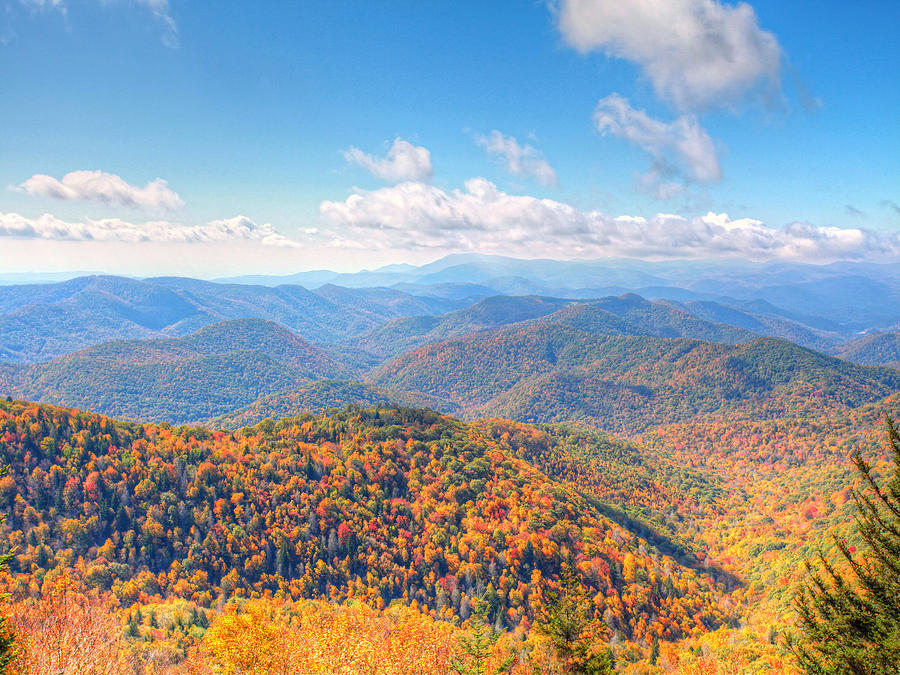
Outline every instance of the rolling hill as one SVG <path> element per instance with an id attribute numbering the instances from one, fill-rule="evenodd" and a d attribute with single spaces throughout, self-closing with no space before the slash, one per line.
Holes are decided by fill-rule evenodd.
<path id="1" fill-rule="evenodd" d="M 372 383 L 387 389 L 419 391 L 455 401 L 467 417 L 496 414 L 528 422 L 583 420 L 614 431 L 637 432 L 653 424 L 688 420 L 697 416 L 726 410 L 747 415 L 767 415 L 855 406 L 890 395 L 900 387 L 900 372 L 851 364 L 784 341 L 762 337 L 739 346 L 688 339 L 633 336 L 604 336 L 566 325 L 539 323 L 427 345 L 390 361 L 373 374 Z"/>
<path id="2" fill-rule="evenodd" d="M 374 330 L 349 341 L 351 345 L 376 357 L 387 358 L 426 344 L 520 323 L 542 323 L 575 327 L 593 333 L 605 335 L 644 335 L 660 337 L 690 337 L 718 342 L 737 343 L 751 340 L 758 335 L 745 329 L 711 322 L 693 315 L 688 311 L 664 302 L 650 302 L 634 294 L 585 301 L 535 296 L 492 296 L 465 308 L 439 316 L 419 316 L 393 320 Z"/>
<path id="3" fill-rule="evenodd" d="M 571 303 L 570 300 L 532 296 L 493 296 L 483 299 L 468 307 L 439 316 L 415 316 L 392 320 L 370 332 L 350 341 L 355 346 L 380 358 L 386 358 L 425 344 L 516 323 L 550 314 Z"/>
<path id="4" fill-rule="evenodd" d="M 761 336 L 784 339 L 818 351 L 826 351 L 845 340 L 848 333 L 830 325 L 831 330 L 814 327 L 822 323 L 808 317 L 801 317 L 811 324 L 804 323 L 798 318 L 793 319 L 779 314 L 776 307 L 765 307 L 765 303 L 754 303 L 757 312 L 751 311 L 745 307 L 737 307 L 711 301 L 691 301 L 680 303 L 670 301 L 666 303 L 679 308 L 696 317 L 717 323 L 725 324 L 746 330 Z"/>
<path id="5" fill-rule="evenodd" d="M 358 382 L 343 380 L 324 379 L 310 382 L 292 390 L 265 395 L 249 405 L 234 411 L 205 420 L 203 424 L 211 428 L 237 429 L 255 425 L 267 418 L 282 418 L 305 412 L 319 413 L 352 405 L 365 407 L 376 406 L 388 407 L 407 406 L 432 409 L 440 412 L 453 413 L 459 408 L 452 402 L 432 396 L 407 392 L 391 392 Z"/>
<path id="6" fill-rule="evenodd" d="M 0 371 L 0 390 L 19 397 L 82 407 L 130 418 L 183 423 L 206 419 L 250 403 L 263 395 L 295 387 L 311 379 L 346 376 L 347 370 L 321 350 L 280 325 L 257 319 L 235 319 L 210 326 L 185 337 L 148 340 L 113 341 L 78 351 L 45 363 L 3 367 Z"/>
<path id="7" fill-rule="evenodd" d="M 698 317 L 685 310 L 660 301 L 651 302 L 635 294 L 628 293 L 617 297 L 608 297 L 597 300 L 570 304 L 556 312 L 545 317 L 540 323 L 573 327 L 596 335 L 632 335 L 662 337 L 682 337 L 734 344 L 754 339 L 757 335 L 741 328 L 721 323 L 715 323 Z"/>
<path id="8" fill-rule="evenodd" d="M 900 332 L 870 334 L 843 344 L 836 348 L 833 353 L 839 357 L 855 363 L 867 365 L 881 365 L 893 368 L 900 368 Z"/>
<path id="9" fill-rule="evenodd" d="M 426 288 L 431 285 L 476 284 L 502 294 L 527 294 L 572 298 L 597 297 L 631 291 L 647 297 L 680 301 L 711 301 L 733 306 L 763 303 L 809 327 L 827 330 L 847 330 L 890 329 L 900 318 L 900 265 L 847 262 L 820 264 L 774 262 L 672 260 L 656 262 L 622 258 L 607 258 L 599 260 L 525 260 L 502 256 L 467 253 L 450 255 L 422 266 L 393 265 L 381 269 L 350 274 L 314 272 L 290 277 L 291 282 L 315 287 L 327 282 L 347 287 L 388 286 Z M 283 277 L 254 277 L 257 283 L 286 283 Z"/>

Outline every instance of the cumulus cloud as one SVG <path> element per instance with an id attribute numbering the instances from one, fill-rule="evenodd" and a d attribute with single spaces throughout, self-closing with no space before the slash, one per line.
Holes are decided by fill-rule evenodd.
<path id="1" fill-rule="evenodd" d="M 712 0 L 559 0 L 556 11 L 558 29 L 567 43 L 582 52 L 597 51 L 638 64 L 658 95 L 684 111 L 734 105 L 753 91 L 766 90 L 770 93 L 779 89 L 782 51 L 774 35 L 761 29 L 753 8 L 744 2 L 733 6 Z"/>
<path id="2" fill-rule="evenodd" d="M 603 135 L 610 134 L 624 139 L 646 151 L 651 158 L 652 168 L 642 179 L 645 187 L 661 198 L 668 198 L 680 192 L 683 186 L 672 179 L 693 180 L 704 182 L 716 182 L 722 179 L 722 172 L 715 143 L 693 115 L 684 115 L 671 122 L 665 122 L 652 118 L 644 111 L 633 108 L 627 100 L 615 93 L 599 100 L 592 117 L 596 128 Z"/>
<path id="3" fill-rule="evenodd" d="M 541 152 L 528 144 L 520 145 L 515 137 L 503 135 L 500 131 L 492 130 L 488 136 L 476 136 L 476 143 L 490 155 L 499 157 L 502 161 L 506 170 L 514 176 L 534 178 L 544 186 L 553 187 L 557 186 L 557 174 L 545 159 Z"/>
<path id="4" fill-rule="evenodd" d="M 375 177 L 385 182 L 394 183 L 406 181 L 422 181 L 430 179 L 433 174 L 433 170 L 430 153 L 426 147 L 416 146 L 398 137 L 394 141 L 384 158 L 379 158 L 365 153 L 353 146 L 342 153 L 348 163 L 357 165 L 371 173 Z"/>
<path id="5" fill-rule="evenodd" d="M 145 242 L 176 243 L 200 243 L 241 241 L 248 242 L 257 242 L 267 246 L 286 247 L 299 246 L 299 243 L 279 233 L 269 224 L 258 224 L 244 216 L 221 220 L 215 220 L 201 226 L 187 226 L 161 221 L 150 221 L 137 224 L 115 218 L 74 222 L 64 221 L 50 214 L 45 214 L 37 218 L 28 218 L 15 213 L 0 213 L 0 237 L 11 237 L 27 239 L 140 243 Z"/>
<path id="6" fill-rule="evenodd" d="M 332 246 L 422 249 L 433 248 L 532 255 L 536 252 L 561 258 L 607 256 L 611 255 L 660 258 L 681 257 L 691 258 L 737 256 L 760 260 L 781 258 L 799 260 L 900 258 L 900 235 L 795 223 L 783 228 L 772 228 L 755 219 L 732 219 L 725 213 L 689 218 L 663 213 L 652 218 L 607 216 L 597 211 L 584 211 L 559 201 L 507 194 L 482 177 L 467 181 L 464 189 L 447 191 L 431 185 L 409 182 L 372 191 L 357 191 L 343 201 L 327 201 L 320 203 L 320 217 L 334 234 Z"/>
<path id="7" fill-rule="evenodd" d="M 148 183 L 142 188 L 130 184 L 117 175 L 99 171 L 74 171 L 65 175 L 59 180 L 45 174 L 36 174 L 18 186 L 20 190 L 32 195 L 46 197 L 59 200 L 79 200 L 99 202 L 109 205 L 168 210 L 173 210 L 182 207 L 184 203 L 177 193 L 169 189 L 165 180 L 158 178 Z"/>

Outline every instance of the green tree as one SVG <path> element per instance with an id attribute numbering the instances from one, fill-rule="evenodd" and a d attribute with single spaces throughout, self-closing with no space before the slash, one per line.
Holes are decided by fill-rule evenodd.
<path id="1" fill-rule="evenodd" d="M 865 491 L 854 491 L 857 513 L 856 524 L 867 551 L 858 558 L 842 540 L 837 542 L 845 572 L 819 552 L 819 562 L 825 572 L 818 572 L 807 562 L 810 579 L 799 592 L 796 603 L 802 635 L 792 637 L 788 644 L 803 669 L 808 673 L 827 674 L 849 673 L 866 675 L 898 672 L 900 661 L 900 434 L 892 419 L 887 419 L 887 428 L 894 467 L 892 475 L 882 487 L 872 472 L 872 468 L 859 454 L 853 459 L 865 486 Z"/>
<path id="2" fill-rule="evenodd" d="M 535 625 L 536 630 L 549 638 L 553 647 L 570 672 L 580 675 L 601 675 L 614 672 L 610 651 L 601 642 L 609 634 L 605 623 L 594 618 L 591 604 L 571 566 L 563 571 L 560 589 L 556 591 L 547 591 L 542 613 Z"/>
<path id="3" fill-rule="evenodd" d="M 7 624 L 7 618 L 4 614 L 0 613 L 0 673 L 5 673 L 10 665 L 14 663 L 18 656 L 14 635 Z M 15 553 L 15 548 L 0 556 L 0 571 L 4 570 Z M 7 465 L 0 467 L 0 479 L 9 471 Z M 6 515 L 0 515 L 0 526 L 6 521 Z M 0 597 L 0 603 L 5 602 L 9 594 L 5 594 Z"/>
<path id="4" fill-rule="evenodd" d="M 487 671 L 487 663 L 493 647 L 502 634 L 493 630 L 489 623 L 490 603 L 483 598 L 478 598 L 472 618 L 472 627 L 471 636 L 465 637 L 461 640 L 460 646 L 465 656 L 465 659 L 451 658 L 450 665 L 460 675 L 492 675 L 498 675 L 510 671 L 515 661 L 515 654 L 507 654 L 493 670 Z"/>

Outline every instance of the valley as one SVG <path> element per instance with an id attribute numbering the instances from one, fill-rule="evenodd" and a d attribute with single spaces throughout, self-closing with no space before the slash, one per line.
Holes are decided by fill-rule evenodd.
<path id="1" fill-rule="evenodd" d="M 849 458 L 858 451 L 885 468 L 884 417 L 899 410 L 900 373 L 891 367 L 889 322 L 874 318 L 871 336 L 857 339 L 849 326 L 756 303 L 679 299 L 646 299 L 634 292 L 602 297 L 496 294 L 494 278 L 456 286 L 449 271 L 431 287 L 302 289 L 166 280 L 64 282 L 43 287 L 6 287 L 3 322 L 67 302 L 83 325 L 80 346 L 50 358 L 10 359 L 0 368 L 0 462 L 11 467 L 0 488 L 8 519 L 1 532 L 15 552 L 1 588 L 20 600 L 51 580 L 72 577 L 86 590 L 109 591 L 126 613 L 134 659 L 165 651 L 171 664 L 186 662 L 206 631 L 199 623 L 229 598 L 277 598 L 280 604 L 323 598 L 336 608 L 360 601 L 384 621 L 400 605 L 424 620 L 469 625 L 476 607 L 493 630 L 522 636 L 519 664 L 550 658 L 533 627 L 569 569 L 574 569 L 619 669 L 628 672 L 713 660 L 752 672 L 793 671 L 784 640 L 792 629 L 792 600 L 818 547 L 835 557 L 834 535 L 857 546 L 851 490 L 859 484 Z M 42 338 L 4 331 L 3 353 L 23 355 L 22 344 L 50 346 L 26 352 L 34 356 L 59 350 L 70 324 L 41 324 Z M 134 613 L 174 616 L 196 617 L 161 634 Z M 286 298 L 304 298 L 304 310 L 285 314 Z M 105 310 L 95 303 L 96 284 L 105 284 Z"/>

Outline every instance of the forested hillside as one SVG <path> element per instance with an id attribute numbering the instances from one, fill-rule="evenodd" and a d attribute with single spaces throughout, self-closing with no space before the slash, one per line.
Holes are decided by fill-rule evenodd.
<path id="1" fill-rule="evenodd" d="M 211 673 L 199 664 L 224 663 L 222 630 L 262 630 L 282 641 L 255 644 L 257 661 L 277 652 L 290 662 L 367 663 L 381 652 L 364 636 L 380 631 L 399 667 L 449 673 L 479 629 L 503 632 L 489 652 L 496 667 L 513 654 L 515 673 L 557 672 L 562 658 L 539 626 L 570 583 L 592 628 L 591 649 L 610 650 L 618 669 L 631 673 L 700 672 L 722 663 L 729 672 L 793 672 L 783 643 L 792 623 L 791 603 L 807 560 L 820 548 L 834 559 L 833 534 L 855 547 L 851 454 L 860 449 L 879 469 L 886 464 L 880 429 L 886 412 L 899 412 L 900 371 L 850 362 L 895 365 L 891 332 L 844 342 L 853 328 L 799 310 L 810 288 L 835 285 L 832 277 L 809 280 L 791 296 L 791 270 L 766 292 L 798 307 L 790 312 L 761 299 L 697 299 L 700 284 L 676 299 L 650 301 L 631 293 L 602 297 L 496 296 L 493 290 L 540 291 L 547 283 L 514 275 L 491 277 L 489 286 L 455 281 L 452 265 L 399 288 L 266 288 L 166 278 L 138 281 L 99 277 L 15 289 L 0 297 L 6 363 L 0 363 L 0 393 L 92 411 L 0 400 L 0 463 L 11 467 L 0 483 L 0 509 L 10 516 L 0 532 L 15 553 L 0 588 L 12 592 L 14 618 L 83 604 L 126 662 L 169 665 L 168 675 Z M 839 359 L 772 336 L 781 336 L 840 355 Z M 10 363 L 59 352 L 63 354 L 42 363 Z M 621 278 L 653 281 L 624 265 Z M 46 634 L 26 632 L 34 654 Z"/>
<path id="2" fill-rule="evenodd" d="M 834 351 L 841 358 L 857 363 L 868 365 L 882 365 L 900 369 L 900 333 L 896 332 L 871 334 L 843 344 Z"/>
<path id="3" fill-rule="evenodd" d="M 427 408 L 453 414 L 459 407 L 447 400 L 418 393 L 402 392 L 390 392 L 360 382 L 328 379 L 309 382 L 293 390 L 266 395 L 245 407 L 203 422 L 207 426 L 214 429 L 236 429 L 257 424 L 267 418 L 280 418 L 296 415 L 300 410 L 319 413 L 332 409 L 340 409 L 352 404 L 366 407 L 377 405 L 384 407 L 406 406 Z"/>
<path id="4" fill-rule="evenodd" d="M 186 337 L 138 341 L 111 342 L 89 348 L 40 364 L 6 367 L 0 371 L 0 390 L 20 397 L 78 406 L 134 419 L 182 422 L 196 421 L 234 410 L 266 394 L 294 387 L 312 378 L 335 377 L 348 374 L 346 369 L 322 351 L 278 324 L 256 319 L 238 319 L 210 326 Z"/>
<path id="5" fill-rule="evenodd" d="M 599 335 L 577 328 L 539 324 L 429 345 L 392 360 L 373 374 L 373 382 L 382 387 L 419 391 L 456 401 L 467 416 L 494 414 L 530 422 L 583 420 L 614 431 L 638 431 L 655 424 L 683 421 L 725 410 L 745 415 L 784 415 L 802 411 L 808 414 L 825 409 L 854 407 L 889 395 L 900 387 L 900 373 L 894 370 L 856 366 L 784 341 L 762 338 L 737 346 L 693 340 Z"/>
<path id="6" fill-rule="evenodd" d="M 436 612 L 436 616 L 467 618 L 476 595 L 489 602 L 490 622 L 509 627 L 533 620 L 544 593 L 557 585 L 562 564 L 571 560 L 592 598 L 593 611 L 620 637 L 641 643 L 701 634 L 733 619 L 722 599 L 736 582 L 700 564 L 698 557 L 639 515 L 659 498 L 641 489 L 646 480 L 662 480 L 680 508 L 690 509 L 709 496 L 710 485 L 690 472 L 674 471 L 670 486 L 665 472 L 642 468 L 633 452 L 607 440 L 495 422 L 482 430 L 427 411 L 353 408 L 327 417 L 307 415 L 264 424 L 239 434 L 119 422 L 88 413 L 26 403 L 0 403 L 0 458 L 11 470 L 0 484 L 0 496 L 10 517 L 2 530 L 10 546 L 17 546 L 6 588 L 17 595 L 32 593 L 45 577 L 83 561 L 86 584 L 111 591 L 126 605 L 175 595 L 207 607 L 230 595 L 276 591 L 287 597 L 360 598 L 379 608 L 397 599 Z M 598 460 L 593 491 L 584 492 L 560 470 L 559 480 L 547 474 L 548 462 L 563 462 L 572 443 L 582 446 Z"/>
<path id="7" fill-rule="evenodd" d="M 651 302 L 629 293 L 620 297 L 609 297 L 597 300 L 577 301 L 528 296 L 520 297 L 496 296 L 485 299 L 469 307 L 438 317 L 420 316 L 394 320 L 375 330 L 350 341 L 354 346 L 380 357 L 386 358 L 423 345 L 510 325 L 528 322 L 573 327 L 600 335 L 635 335 L 659 337 L 686 337 L 733 344 L 748 341 L 758 336 L 748 330 L 699 318 L 682 309 L 663 302 Z"/>
<path id="8" fill-rule="evenodd" d="M 757 335 L 785 339 L 818 351 L 825 351 L 844 340 L 850 332 L 840 330 L 838 325 L 822 320 L 804 316 L 789 318 L 788 314 L 764 303 L 742 303 L 742 307 L 735 307 L 712 301 L 693 301 L 681 303 L 670 301 L 665 301 L 669 304 L 680 308 L 698 318 L 747 330 Z M 800 319 L 810 323 L 805 324 Z"/>
<path id="9" fill-rule="evenodd" d="M 682 309 L 663 302 L 650 302 L 635 294 L 626 294 L 619 297 L 608 297 L 597 300 L 574 304 L 546 317 L 544 321 L 549 324 L 574 327 L 597 335 L 628 335 L 675 338 L 679 337 L 699 339 L 730 344 L 744 343 L 758 336 L 753 332 L 722 323 L 716 323 L 699 318 Z"/>
<path id="10" fill-rule="evenodd" d="M 547 315 L 571 303 L 571 301 L 553 298 L 529 296 L 514 297 L 506 296 L 492 296 L 476 303 L 469 307 L 440 316 L 423 316 L 395 319 L 372 331 L 352 340 L 352 344 L 383 359 L 425 344 L 507 325 Z"/>

